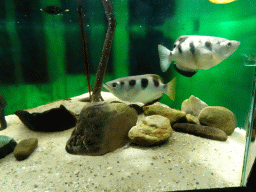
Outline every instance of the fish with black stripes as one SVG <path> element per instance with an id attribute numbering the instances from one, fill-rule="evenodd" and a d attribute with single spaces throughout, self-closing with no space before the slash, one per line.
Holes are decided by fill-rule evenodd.
<path id="1" fill-rule="evenodd" d="M 158 49 L 160 60 L 160 67 L 163 72 L 166 72 L 173 60 L 177 63 L 173 66 L 179 73 L 185 76 L 190 77 L 194 75 L 200 69 L 206 70 L 211 68 L 217 65 L 235 52 L 239 46 L 241 42 L 233 40 L 229 40 L 224 38 L 209 36 L 188 35 L 184 35 L 179 37 L 175 42 L 172 51 L 161 45 L 158 45 Z"/>
<path id="2" fill-rule="evenodd" d="M 176 77 L 172 79 L 169 83 L 165 84 L 163 82 L 160 76 L 153 74 L 146 74 L 144 75 L 130 76 L 116 79 L 108 82 L 103 85 L 105 88 L 118 98 L 124 101 L 135 102 L 140 102 L 144 104 L 145 105 L 149 105 L 154 103 L 160 100 L 164 92 L 171 100 L 175 100 L 175 88 L 177 83 L 177 79 Z"/>

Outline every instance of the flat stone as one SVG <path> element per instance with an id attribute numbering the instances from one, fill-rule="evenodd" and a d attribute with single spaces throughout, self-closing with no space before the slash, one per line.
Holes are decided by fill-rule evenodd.
<path id="1" fill-rule="evenodd" d="M 60 107 L 58 108 L 53 108 L 49 110 L 45 111 L 41 113 L 30 113 L 26 111 L 20 110 L 16 111 L 15 113 L 19 118 L 30 130 L 44 132 L 50 132 L 61 131 L 69 129 L 75 126 L 77 121 L 76 117 L 69 111 L 66 109 L 64 105 L 60 105 Z"/>
<path id="2" fill-rule="evenodd" d="M 181 105 L 181 111 L 184 111 L 185 113 L 190 114 L 194 116 L 198 116 L 201 110 L 204 108 L 208 106 L 205 102 L 201 101 L 198 97 L 196 97 L 193 95 L 192 94 L 189 98 L 189 99 L 184 100 Z"/>
<path id="3" fill-rule="evenodd" d="M 160 115 L 165 117 L 169 119 L 171 124 L 171 125 L 181 120 L 182 119 L 186 119 L 186 113 L 182 111 L 167 107 L 165 107 L 161 105 L 154 104 L 154 105 L 147 106 L 143 107 L 144 113 L 144 114 L 148 116 L 151 115 Z"/>
<path id="4" fill-rule="evenodd" d="M 138 115 L 137 111 L 133 108 L 123 103 L 115 102 L 111 103 L 107 102 L 98 102 L 96 103 L 88 103 L 81 111 L 77 125 L 72 134 L 66 145 L 66 151 L 71 154 L 96 156 L 103 155 L 107 153 L 115 150 L 123 146 L 129 142 L 128 133 L 131 128 L 135 125 L 137 121 Z"/>
<path id="5" fill-rule="evenodd" d="M 213 127 L 199 125 L 195 124 L 185 123 L 177 123 L 173 125 L 173 129 L 178 132 L 181 132 L 191 134 L 197 136 L 214 140 L 225 141 L 227 140 L 227 135 L 223 130 Z"/>
<path id="6" fill-rule="evenodd" d="M 34 138 L 28 138 L 30 139 L 21 140 L 23 141 L 19 142 L 17 146 L 15 147 L 14 152 L 14 157 L 18 160 L 23 160 L 29 157 L 36 148 L 37 148 L 38 144 L 38 139 Z"/>
<path id="7" fill-rule="evenodd" d="M 7 136 L 1 135 L 0 136 L 0 159 L 3 158 L 14 151 L 15 145 L 16 147 L 17 143 L 13 138 Z"/>
<path id="8" fill-rule="evenodd" d="M 172 128 L 170 124 L 170 120 L 168 118 L 158 115 L 151 115 L 153 116 L 148 116 L 139 121 L 136 126 L 135 126 L 130 130 L 128 135 L 131 140 L 132 143 L 143 146 L 148 146 L 161 144 L 169 140 L 173 132 Z"/>
<path id="9" fill-rule="evenodd" d="M 218 128 L 224 130 L 227 135 L 231 135 L 234 131 L 237 123 L 236 118 L 233 112 L 228 109 L 224 107 L 218 106 L 210 106 L 203 109 L 202 110 L 198 116 L 200 124 Z"/>

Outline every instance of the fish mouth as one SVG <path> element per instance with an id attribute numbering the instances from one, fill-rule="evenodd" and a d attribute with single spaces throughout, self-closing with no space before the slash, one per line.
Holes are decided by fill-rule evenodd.
<path id="1" fill-rule="evenodd" d="M 107 84 L 103 84 L 103 87 L 109 91 L 110 91 L 110 89 L 108 85 Z"/>

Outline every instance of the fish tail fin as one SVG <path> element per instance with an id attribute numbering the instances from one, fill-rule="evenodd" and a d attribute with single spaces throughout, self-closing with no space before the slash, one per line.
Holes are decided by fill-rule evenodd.
<path id="1" fill-rule="evenodd" d="M 169 67 L 172 61 L 170 58 L 170 57 L 172 54 L 172 52 L 170 50 L 163 46 L 159 44 L 158 46 L 158 50 L 160 59 L 160 65 L 161 69 L 163 72 L 167 71 L 167 70 Z"/>
<path id="2" fill-rule="evenodd" d="M 174 101 L 175 99 L 175 95 L 176 93 L 175 89 L 177 84 L 177 77 L 174 77 L 167 85 L 166 95 L 172 100 Z"/>

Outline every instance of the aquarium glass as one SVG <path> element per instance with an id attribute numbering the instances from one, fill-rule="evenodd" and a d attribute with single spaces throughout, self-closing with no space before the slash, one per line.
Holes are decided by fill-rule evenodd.
<path id="1" fill-rule="evenodd" d="M 180 111 L 183 101 L 193 95 L 205 102 L 209 106 L 221 106 L 227 108 L 235 114 L 237 121 L 238 133 L 235 142 L 241 137 L 244 148 L 239 156 L 244 160 L 238 165 L 234 165 L 234 171 L 240 170 L 237 185 L 235 186 L 245 185 L 251 167 L 247 163 L 249 157 L 254 158 L 253 154 L 249 154 L 251 144 L 252 121 L 254 114 L 254 101 L 256 54 L 256 0 L 239 0 L 224 4 L 216 4 L 206 0 L 113 0 L 112 5 L 117 24 L 115 30 L 112 47 L 104 82 L 127 76 L 147 74 L 156 74 L 162 77 L 164 84 L 177 77 L 176 95 L 174 101 L 164 94 L 160 102 Z M 84 68 L 81 35 L 79 25 L 76 1 L 52 0 L 37 0 L 33 1 L 21 0 L 5 0 L 0 2 L 0 59 L 0 92 L 7 102 L 8 106 L 4 110 L 6 116 L 13 114 L 16 110 L 32 108 L 62 99 L 71 98 L 88 92 L 88 88 Z M 192 78 L 184 76 L 175 70 L 173 62 L 166 72 L 161 72 L 158 48 L 159 43 L 172 51 L 175 40 L 181 35 L 194 35 L 220 37 L 241 42 L 240 46 L 233 54 L 219 64 L 207 70 L 200 69 Z M 87 38 L 88 54 L 91 67 L 91 84 L 93 88 L 99 62 L 101 57 L 108 24 L 102 3 L 98 0 L 83 1 L 83 11 L 85 31 Z M 129 191 L 136 190 L 144 191 L 179 190 L 203 188 L 228 187 L 233 187 L 232 182 L 223 181 L 224 185 L 214 184 L 201 186 L 201 181 L 179 182 L 187 177 L 173 175 L 172 181 L 165 181 L 166 172 L 161 175 L 161 171 L 155 171 L 155 175 L 147 175 L 147 171 L 138 169 L 139 178 L 135 172 L 123 181 L 120 176 L 120 186 L 116 185 L 114 187 L 117 191 L 121 189 Z M 176 162 L 172 167 L 168 167 L 168 160 L 162 161 L 160 156 L 153 157 L 154 163 L 166 164 L 166 169 L 172 170 L 180 168 L 179 172 L 184 175 L 189 169 L 183 168 L 183 163 Z M 43 9 L 53 5 L 63 10 L 56 14 L 48 13 Z M 92 187 L 89 189 L 110 191 L 114 189 L 103 185 L 97 189 Z M 133 180 L 139 179 L 144 183 L 141 187 L 132 185 Z M 207 151 L 203 151 L 191 154 L 202 159 Z M 153 181 L 158 182 L 154 190 L 150 186 Z M 215 178 L 223 179 L 217 174 L 213 173 Z M 169 157 L 171 162 L 176 157 Z M 206 177 L 202 182 L 209 182 Z M 196 177 L 202 174 L 195 172 Z M 207 169 L 207 162 L 203 165 Z M 93 178 L 97 184 L 97 177 Z M 146 160 L 140 164 L 148 163 Z M 189 160 L 185 156 L 184 161 Z M 157 169 L 155 165 L 151 169 Z M 217 151 L 216 155 L 222 152 Z M 232 171 L 228 174 L 232 175 Z"/>

